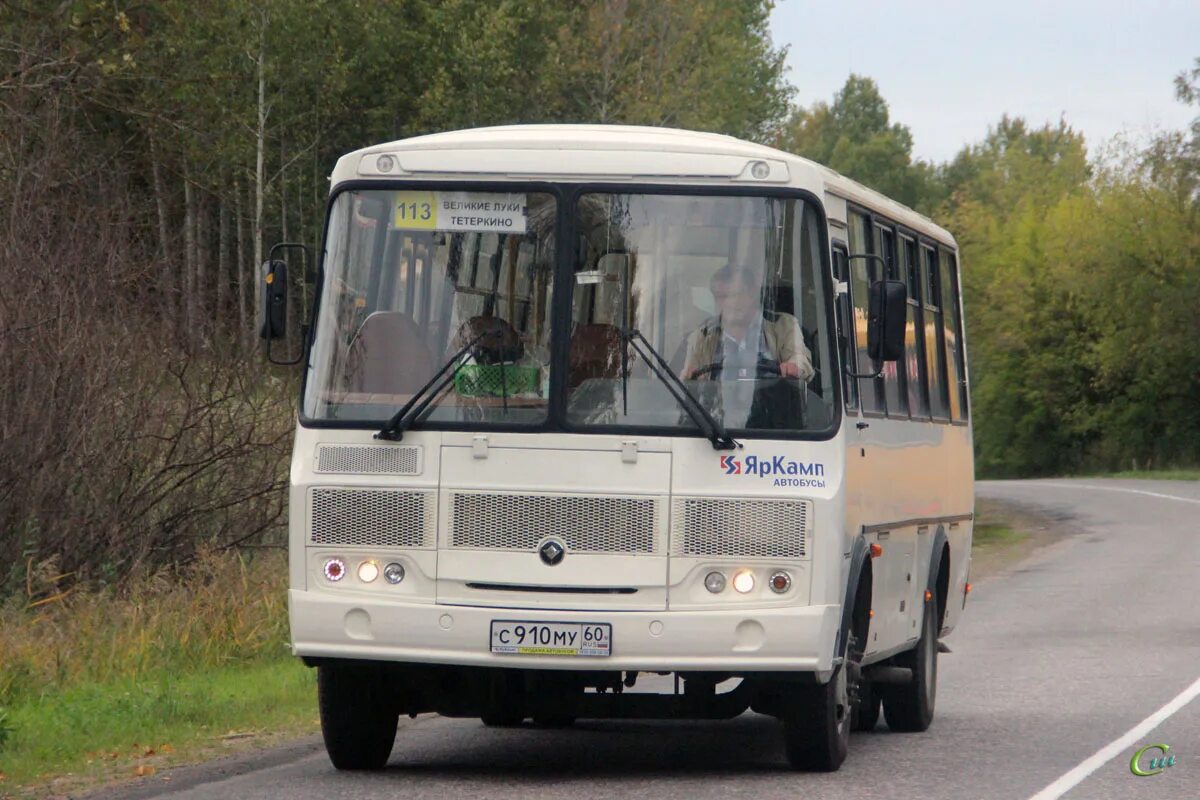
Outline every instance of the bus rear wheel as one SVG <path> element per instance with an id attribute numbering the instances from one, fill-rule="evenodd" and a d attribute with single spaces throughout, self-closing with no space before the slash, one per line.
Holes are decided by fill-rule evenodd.
<path id="1" fill-rule="evenodd" d="M 937 664 L 937 605 L 927 601 L 924 611 L 921 635 L 915 648 L 896 657 L 896 665 L 911 668 L 913 679 L 909 684 L 881 687 L 885 719 L 890 730 L 902 732 L 921 732 L 928 728 L 933 719 L 936 694 Z"/>
<path id="2" fill-rule="evenodd" d="M 881 698 L 878 691 L 869 680 L 863 679 L 860 683 L 858 691 L 858 700 L 852 706 L 852 730 L 856 732 L 873 731 L 877 725 L 881 712 Z"/>
<path id="3" fill-rule="evenodd" d="M 318 667 L 318 699 L 321 728 L 326 749 L 333 766 L 339 770 L 379 770 L 387 764 L 397 732 L 399 713 L 397 705 L 380 671 L 368 665 L 348 664 L 323 664 Z"/>

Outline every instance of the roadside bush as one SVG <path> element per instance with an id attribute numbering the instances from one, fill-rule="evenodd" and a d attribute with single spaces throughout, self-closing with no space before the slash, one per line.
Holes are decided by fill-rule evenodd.
<path id="1" fill-rule="evenodd" d="M 255 353 L 241 348 L 239 331 L 223 329 L 215 322 L 188 329 L 181 308 L 226 311 L 196 302 L 176 263 L 155 256 L 152 235 L 144 228 L 153 211 L 137 204 L 134 178 L 88 146 L 75 115 L 50 93 L 24 92 L 8 105 L 24 135 L 5 139 L 0 151 L 0 420 L 0 596 L 15 591 L 36 565 L 53 564 L 57 577 L 35 601 L 53 597 L 77 581 L 109 581 L 189 559 L 201 547 L 221 548 L 277 535 L 283 518 L 288 438 L 294 422 L 292 381 L 270 374 Z M 229 276 L 211 275 L 216 284 Z"/>

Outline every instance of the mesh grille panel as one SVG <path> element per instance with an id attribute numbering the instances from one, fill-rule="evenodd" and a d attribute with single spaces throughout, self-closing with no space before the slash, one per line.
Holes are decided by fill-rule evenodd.
<path id="1" fill-rule="evenodd" d="M 421 548 L 433 548 L 435 544 L 435 527 L 433 523 L 434 494 L 403 490 L 371 489 L 314 488 L 311 493 L 311 541 L 317 544 Z"/>
<path id="2" fill-rule="evenodd" d="M 322 445 L 318 447 L 315 471 L 319 473 L 341 473 L 415 475 L 420 473 L 420 447 L 412 446 L 384 446 Z"/>
<path id="3" fill-rule="evenodd" d="M 456 492 L 450 497 L 449 537 L 450 547 L 534 551 L 546 536 L 553 535 L 561 539 L 569 552 L 589 553 L 656 553 L 656 500 L 645 498 L 476 493 Z"/>
<path id="4" fill-rule="evenodd" d="M 672 524 L 672 554 L 678 556 L 726 556 L 760 558 L 803 558 L 806 554 L 806 535 L 811 505 L 806 501 L 792 501 L 698 498 L 676 498 L 673 505 Z"/>

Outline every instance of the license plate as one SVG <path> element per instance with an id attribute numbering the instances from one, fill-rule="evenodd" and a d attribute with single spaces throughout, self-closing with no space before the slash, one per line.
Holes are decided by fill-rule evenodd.
<path id="1" fill-rule="evenodd" d="M 606 657 L 611 655 L 611 623 L 558 623 L 500 620 L 492 620 L 490 648 L 492 653 L 507 654 Z"/>

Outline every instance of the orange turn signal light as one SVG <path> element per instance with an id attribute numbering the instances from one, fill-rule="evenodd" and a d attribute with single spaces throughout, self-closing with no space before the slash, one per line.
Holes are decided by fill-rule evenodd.
<path id="1" fill-rule="evenodd" d="M 927 603 L 932 600 L 933 596 L 932 592 L 929 590 L 925 590 L 924 594 L 924 598 Z"/>
<path id="2" fill-rule="evenodd" d="M 873 618 L 874 617 L 874 613 L 873 609 L 868 610 L 868 614 L 869 618 Z"/>
<path id="3" fill-rule="evenodd" d="M 968 594 L 971 592 L 972 588 L 971 583 L 967 582 L 964 589 L 964 594 Z"/>
<path id="4" fill-rule="evenodd" d="M 882 546 L 876 543 L 872 543 L 870 546 L 870 558 L 877 558 L 881 556 L 883 552 Z"/>

